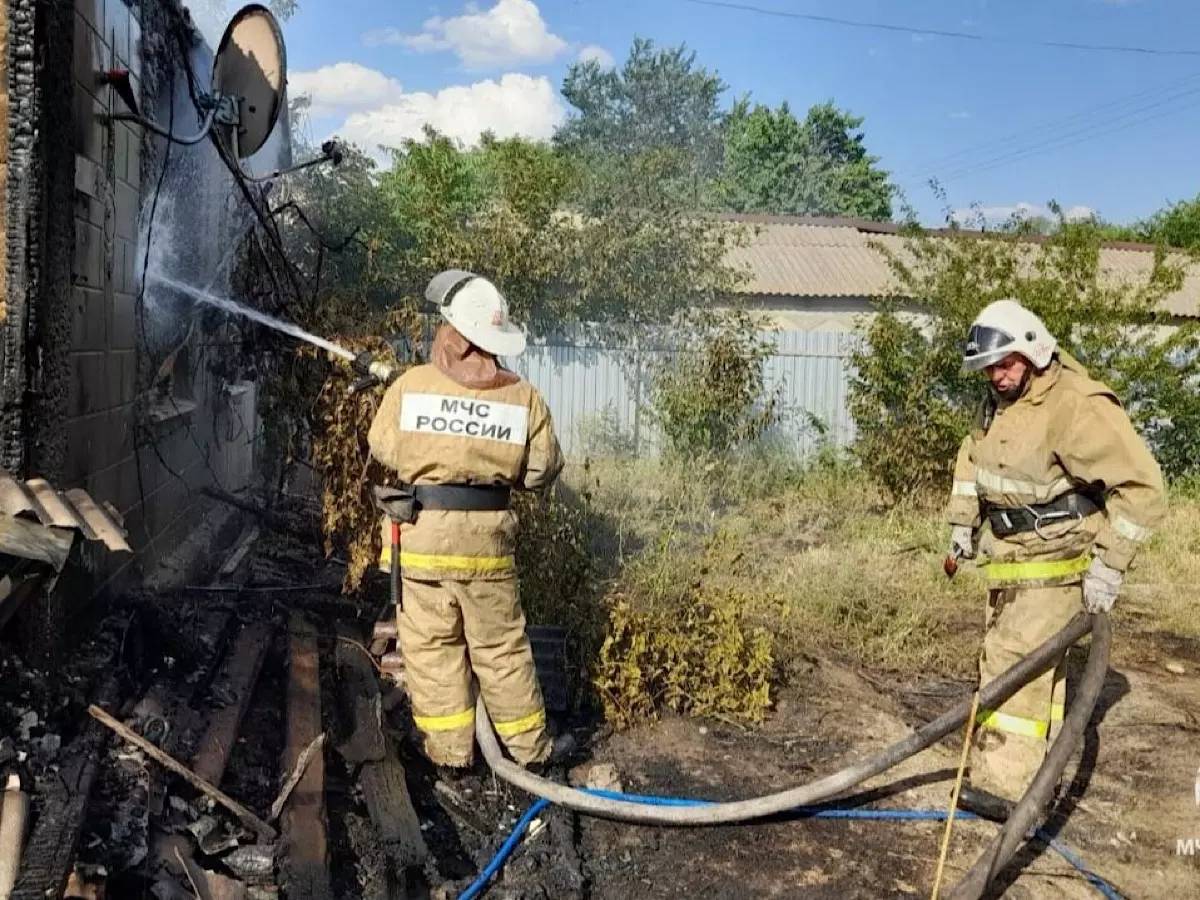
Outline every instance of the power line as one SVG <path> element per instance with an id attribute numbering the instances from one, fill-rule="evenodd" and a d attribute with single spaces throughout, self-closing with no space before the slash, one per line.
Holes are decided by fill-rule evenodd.
<path id="1" fill-rule="evenodd" d="M 836 17 L 772 9 L 724 0 L 681 0 L 696 5 L 748 12 L 761 15 L 843 26 L 922 36 L 968 40 L 983 43 L 1000 43 L 1048 48 L 1103 52 L 1112 52 L 1159 56 L 1200 56 L 1200 49 L 1180 49 L 1147 47 L 1131 45 L 1097 44 L 1066 41 L 1054 41 L 1012 37 L 996 37 L 958 31 L 922 28 L 887 23 L 852 20 Z"/>
<path id="2" fill-rule="evenodd" d="M 1182 79 L 1177 79 L 1157 85 L 1099 104 L 1022 129 L 994 139 L 976 143 L 942 156 L 932 158 L 919 164 L 906 167 L 904 173 L 894 176 L 898 178 L 918 177 L 940 166 L 957 165 L 979 153 L 995 149 L 996 145 L 1015 141 L 1031 135 L 1043 137 L 1069 124 L 1083 120 L 1105 111 L 1110 111 L 1136 104 L 1170 90 L 1200 81 L 1200 72 Z"/>
<path id="3" fill-rule="evenodd" d="M 1134 126 L 1144 124 L 1161 119 L 1179 112 L 1200 107 L 1200 98 L 1181 107 L 1164 111 L 1136 121 L 1074 139 L 1040 152 L 1051 152 L 1064 149 L 1094 138 L 1102 137 L 1122 131 Z M 1019 158 L 1008 159 L 974 171 L 969 174 L 978 174 L 1008 165 L 1016 162 L 1020 162 L 1029 157 L 1039 155 L 1038 151 Z M 943 180 L 947 181 L 962 177 L 959 173 Z"/>
<path id="4" fill-rule="evenodd" d="M 1025 147 L 1012 150 L 966 165 L 940 177 L 942 181 L 954 180 L 968 174 L 975 174 L 1025 159 L 1040 152 L 1058 150 L 1097 137 L 1117 132 L 1171 115 L 1196 106 L 1198 101 L 1175 107 L 1174 102 L 1200 93 L 1200 85 L 1141 108 Z M 1141 114 L 1163 106 L 1167 108 L 1151 116 L 1138 118 Z M 1117 128 L 1105 128 L 1112 125 Z"/>

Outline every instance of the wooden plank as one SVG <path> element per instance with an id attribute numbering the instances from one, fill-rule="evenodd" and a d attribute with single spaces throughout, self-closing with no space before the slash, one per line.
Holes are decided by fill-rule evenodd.
<path id="1" fill-rule="evenodd" d="M 261 533 L 261 529 L 257 526 L 251 526 L 245 532 L 221 568 L 218 573 L 218 582 L 228 582 L 232 580 L 241 572 L 245 573 L 244 564 Z"/>
<path id="2" fill-rule="evenodd" d="M 100 766 L 100 756 L 111 734 L 99 722 L 89 721 L 63 755 L 65 761 L 57 778 L 49 779 L 36 798 L 37 821 L 24 852 L 21 867 L 11 900 L 44 900 L 47 896 L 60 897 L 65 889 L 76 857 L 76 847 L 83 824 L 87 806 Z M 119 694 L 118 680 L 113 676 L 102 685 L 97 700 L 108 705 L 116 704 Z"/>
<path id="3" fill-rule="evenodd" d="M 351 734 L 336 747 L 340 755 L 351 765 L 383 760 L 386 752 L 382 723 L 382 706 L 380 690 L 371 662 L 364 649 L 346 629 L 340 629 L 337 645 L 335 654 L 344 718 L 352 724 Z"/>
<path id="4" fill-rule="evenodd" d="M 13 556 L 45 563 L 60 572 L 67 562 L 76 536 L 76 532 L 51 528 L 23 519 L 0 516 L 0 551 Z"/>
<path id="5" fill-rule="evenodd" d="M 284 808 L 282 816 L 282 856 L 280 884 L 287 900 L 333 900 L 329 866 L 324 797 L 324 754 L 312 759 Z M 289 681 L 287 691 L 287 733 L 282 772 L 293 772 L 305 749 L 322 731 L 318 638 L 317 631 L 301 613 L 292 615 L 289 625 Z"/>
<path id="6" fill-rule="evenodd" d="M 406 869 L 420 869 L 428 859 L 429 853 L 407 786 L 404 768 L 390 747 L 388 754 L 383 761 L 367 763 L 362 767 L 359 778 L 370 817 L 375 824 L 389 859 L 395 867 L 394 876 L 403 883 L 407 883 Z"/>
<path id="7" fill-rule="evenodd" d="M 234 698 L 233 702 L 217 711 L 210 719 L 205 735 L 191 762 L 192 771 L 199 777 L 215 785 L 219 785 L 235 743 L 243 720 L 250 703 L 266 651 L 272 636 L 272 629 L 269 623 L 253 623 L 242 629 L 213 684 L 213 691 L 222 695 Z"/>
<path id="8" fill-rule="evenodd" d="M 399 884 L 407 884 L 407 871 L 410 867 L 421 868 L 428 857 L 428 849 L 407 786 L 404 768 L 385 738 L 382 728 L 382 702 L 378 680 L 370 660 L 359 645 L 346 641 L 339 641 L 336 656 L 339 674 L 339 689 L 343 707 L 349 711 L 354 725 L 352 737 L 337 748 L 349 763 L 364 762 L 358 777 L 368 810 L 393 869 L 393 877 Z"/>

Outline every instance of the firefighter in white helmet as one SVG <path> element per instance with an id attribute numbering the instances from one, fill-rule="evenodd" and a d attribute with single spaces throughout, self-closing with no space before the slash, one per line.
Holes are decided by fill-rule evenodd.
<path id="1" fill-rule="evenodd" d="M 972 324 L 966 341 L 965 369 L 986 372 L 991 387 L 973 432 L 964 441 L 957 457 L 947 517 L 952 527 L 950 554 L 969 559 L 983 552 L 989 587 L 979 685 L 986 685 L 1064 627 L 1082 608 L 1091 613 L 1111 610 L 1132 560 L 1166 513 L 1165 487 L 1159 467 L 1110 388 L 1091 379 L 1084 368 L 1060 347 L 1037 316 L 1011 299 L 989 304 Z M 996 800 L 1015 801 L 1025 792 L 1063 721 L 1065 692 L 1062 660 L 1057 668 L 1029 684 L 997 709 L 980 709 L 964 806 L 997 808 Z"/>
<path id="2" fill-rule="evenodd" d="M 540 764 L 571 749 L 569 734 L 556 744 L 548 735 L 545 711 L 519 597 L 514 553 L 518 522 L 509 502 L 512 489 L 543 491 L 553 484 L 565 465 L 547 405 L 537 390 L 497 359 L 521 355 L 527 345 L 523 333 L 510 321 L 506 299 L 491 282 L 468 271 L 452 270 L 434 277 L 426 291 L 445 319 L 433 342 L 430 363 L 408 369 L 388 387 L 367 436 L 372 456 L 399 474 L 410 513 L 401 517 L 400 568 L 402 591 L 397 630 L 416 727 L 421 732 L 426 756 L 444 770 L 461 770 L 473 764 L 475 711 L 471 678 L 475 676 L 496 731 L 513 758 L 524 765 Z M 390 525 L 385 518 L 384 569 L 390 569 Z"/>

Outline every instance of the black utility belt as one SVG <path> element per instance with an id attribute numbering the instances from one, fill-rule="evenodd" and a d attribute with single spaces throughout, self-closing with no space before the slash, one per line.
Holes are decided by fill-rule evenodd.
<path id="1" fill-rule="evenodd" d="M 441 485 L 403 485 L 399 487 L 386 487 L 374 485 L 372 490 L 375 506 L 392 520 L 404 524 L 414 524 L 419 512 L 425 510 L 490 511 L 503 511 L 509 508 L 511 493 L 510 486 L 445 484 Z"/>
<path id="2" fill-rule="evenodd" d="M 473 485 L 443 484 L 441 485 L 418 485 L 409 487 L 417 503 L 419 510 L 490 511 L 502 511 L 510 508 L 511 490 L 510 486 L 495 485 Z"/>
<path id="3" fill-rule="evenodd" d="M 1074 519 L 1081 520 L 1103 509 L 1101 505 L 1088 496 L 1079 492 L 1070 492 L 1044 504 L 1015 507 L 1000 507 L 989 504 L 985 506 L 984 514 L 995 537 L 1004 538 L 1021 533 L 1036 532 L 1040 535 L 1041 529 L 1061 521 Z"/>

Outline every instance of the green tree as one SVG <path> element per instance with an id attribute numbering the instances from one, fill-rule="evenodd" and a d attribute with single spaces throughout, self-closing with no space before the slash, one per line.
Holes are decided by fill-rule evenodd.
<path id="1" fill-rule="evenodd" d="M 600 324 L 608 331 L 632 332 L 646 324 L 665 322 L 681 310 L 728 295 L 741 276 L 726 265 L 727 249 L 746 235 L 724 224 L 685 215 L 663 186 L 678 169 L 673 151 L 651 152 L 627 159 L 624 167 L 590 167 L 584 158 L 546 144 L 515 138 L 500 140 L 486 134 L 472 150 L 428 128 L 422 140 L 409 140 L 394 153 L 391 167 L 381 172 L 358 149 L 350 148 L 340 168 L 323 167 L 297 176 L 291 191 L 299 209 L 288 219 L 287 240 L 312 281 L 321 265 L 322 309 L 332 309 L 353 293 L 356 303 L 417 305 L 430 276 L 450 266 L 472 269 L 495 280 L 509 296 L 515 314 L 537 336 L 573 324 Z M 348 246 L 334 253 L 314 239 L 313 228 L 330 244 L 354 235 Z M 375 323 L 359 315 L 359 328 L 369 330 Z"/>
<path id="2" fill-rule="evenodd" d="M 1200 250 L 1200 194 L 1196 198 L 1180 201 L 1157 212 L 1148 219 L 1134 224 L 1128 231 L 1128 239 L 1163 244 L 1168 247 L 1189 250 Z"/>
<path id="3" fill-rule="evenodd" d="M 636 37 L 628 57 L 621 69 L 604 69 L 594 60 L 572 65 L 563 81 L 562 95 L 574 109 L 554 137 L 555 146 L 596 163 L 615 160 L 618 168 L 622 159 L 670 150 L 681 161 L 677 190 L 688 190 L 694 199 L 717 176 L 721 160 L 723 112 L 719 100 L 728 87 L 717 74 L 696 64 L 696 55 L 683 45 L 657 49 L 653 41 Z"/>
<path id="4" fill-rule="evenodd" d="M 811 107 L 802 123 L 785 102 L 776 110 L 744 99 L 737 100 L 727 119 L 724 132 L 724 167 L 721 196 L 723 204 L 731 211 L 842 216 L 880 220 L 891 220 L 894 190 L 887 173 L 877 167 L 879 159 L 867 152 L 860 128 L 864 120 L 827 103 Z"/>
<path id="5" fill-rule="evenodd" d="M 1171 478 L 1192 472 L 1200 434 L 1200 404 L 1195 386 L 1200 375 L 1200 331 L 1191 323 L 1172 329 L 1162 328 L 1162 301 L 1181 285 L 1182 271 L 1160 250 L 1149 273 L 1137 282 L 1115 281 L 1100 269 L 1100 250 L 1105 230 L 1095 222 L 1070 222 L 1056 206 L 1054 232 L 1039 245 L 1014 235 L 937 237 L 914 227 L 901 250 L 883 248 L 897 277 L 899 297 L 919 298 L 925 322 L 912 318 L 897 298 L 878 304 L 878 314 L 862 324 L 863 346 L 852 356 L 851 409 L 859 433 L 855 451 L 862 464 L 898 499 L 945 491 L 956 450 L 987 390 L 984 381 L 961 370 L 962 346 L 971 321 L 985 304 L 1001 298 L 1014 298 L 1042 317 L 1063 348 L 1116 391 Z"/>
<path id="6" fill-rule="evenodd" d="M 735 288 L 740 276 L 726 265 L 727 249 L 743 233 L 708 218 L 683 216 L 660 186 L 672 163 L 671 154 L 646 153 L 630 157 L 619 180 L 612 169 L 589 170 L 581 158 L 542 143 L 486 136 L 471 150 L 429 128 L 421 139 L 406 141 L 382 173 L 361 152 L 353 151 L 342 170 L 319 170 L 291 184 L 298 208 L 284 221 L 286 238 L 314 288 L 313 299 L 288 317 L 354 351 L 369 350 L 390 361 L 393 353 L 381 338 L 411 333 L 429 277 L 449 267 L 470 269 L 492 279 L 506 293 L 514 315 L 535 338 L 571 325 L 596 325 L 603 334 L 642 332 L 648 325 L 669 322 L 688 309 L 711 307 Z M 273 450 L 280 456 L 309 441 L 326 486 L 324 526 L 329 546 L 342 548 L 351 562 L 347 585 L 353 588 L 378 555 L 378 531 L 364 486 L 368 460 L 363 439 L 374 405 L 370 396 L 345 397 L 345 375 L 330 377 L 335 365 L 319 356 L 289 353 L 281 366 L 264 376 L 263 395 L 270 413 Z M 326 235 L 356 233 L 356 243 L 340 251 L 322 250 L 299 212 Z M 321 263 L 327 276 L 315 279 Z"/>

